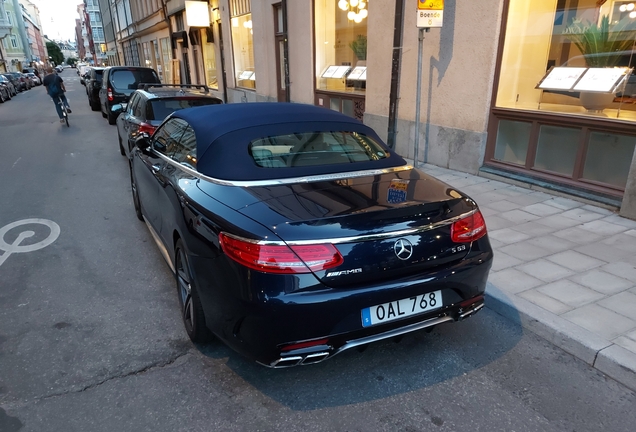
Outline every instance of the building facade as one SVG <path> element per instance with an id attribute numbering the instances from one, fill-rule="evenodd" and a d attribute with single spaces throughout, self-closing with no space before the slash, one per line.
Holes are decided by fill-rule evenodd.
<path id="1" fill-rule="evenodd" d="M 11 33 L 13 27 L 8 18 L 7 12 L 4 6 L 4 0 L 0 1 L 0 72 L 8 72 L 7 61 L 7 56 L 5 48 L 5 40 Z"/>
<path id="2" fill-rule="evenodd" d="M 81 21 L 79 18 L 75 20 L 75 36 L 76 44 L 78 59 L 82 61 L 86 58 L 86 52 L 84 44 L 83 30 Z"/>
<path id="3" fill-rule="evenodd" d="M 636 2 L 627 0 L 485 0 L 478 2 L 463 0 L 445 2 L 443 27 L 420 33 L 417 26 L 418 0 L 214 0 L 194 2 L 179 0 L 155 1 L 113 0 L 120 25 L 116 40 L 124 42 L 124 64 L 148 65 L 160 69 L 164 82 L 206 84 L 227 102 L 285 101 L 313 104 L 345 113 L 369 124 L 402 156 L 474 174 L 479 172 L 580 196 L 622 208 L 623 214 L 636 219 L 636 79 L 627 74 L 636 63 Z M 576 39 L 593 28 L 603 29 L 616 44 L 611 53 L 591 52 Z M 417 76 L 420 35 L 423 39 L 421 76 Z M 150 20 L 141 32 L 138 19 Z M 416 92 L 419 79 L 421 92 Z"/>

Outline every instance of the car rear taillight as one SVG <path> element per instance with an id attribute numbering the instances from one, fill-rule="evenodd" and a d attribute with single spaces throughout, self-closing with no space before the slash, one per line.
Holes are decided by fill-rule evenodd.
<path id="1" fill-rule="evenodd" d="M 487 231 L 485 221 L 480 211 L 478 209 L 476 212 L 453 223 L 451 227 L 451 238 L 453 242 L 459 243 L 472 242 L 486 235 Z"/>
<path id="2" fill-rule="evenodd" d="M 292 246 L 259 244 L 253 241 L 221 233 L 219 237 L 221 248 L 233 260 L 249 268 L 267 273 L 290 274 L 318 271 L 338 266 L 344 261 L 342 256 L 336 248 L 331 244 L 299 245 Z"/>
<path id="3" fill-rule="evenodd" d="M 114 97 L 113 99 L 113 93 L 111 88 L 108 88 L 107 91 L 107 95 L 108 101 L 113 101 Z"/>
<path id="4" fill-rule="evenodd" d="M 139 125 L 138 133 L 145 133 L 149 135 L 152 135 L 154 132 L 156 128 L 153 125 L 143 122 Z"/>

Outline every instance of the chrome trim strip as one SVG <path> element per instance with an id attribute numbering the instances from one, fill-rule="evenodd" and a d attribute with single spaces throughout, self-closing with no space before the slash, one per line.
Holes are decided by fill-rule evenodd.
<path id="1" fill-rule="evenodd" d="M 153 149 L 153 153 L 169 164 L 186 172 L 194 177 L 220 185 L 243 187 L 259 187 L 281 185 L 300 183 L 309 183 L 323 181 L 330 181 L 347 179 L 375 175 L 379 175 L 410 170 L 414 168 L 411 164 L 398 167 L 358 171 L 321 175 L 308 176 L 280 179 L 245 181 L 235 181 L 218 179 L 204 175 L 193 169 L 187 167 L 158 152 Z"/>
<path id="2" fill-rule="evenodd" d="M 173 273 L 176 274 L 176 271 L 172 262 L 169 256 L 169 254 L 165 246 L 153 228 L 148 222 L 144 216 L 144 221 L 150 232 L 160 251 L 164 259 L 165 259 Z"/>
<path id="3" fill-rule="evenodd" d="M 450 316 L 444 316 L 440 317 L 434 318 L 404 327 L 399 328 L 386 332 L 351 341 L 349 341 L 332 354 L 330 358 L 344 351 L 355 347 L 402 335 L 446 322 L 455 320 Z"/>
<path id="4" fill-rule="evenodd" d="M 463 218 L 470 216 L 479 210 L 475 209 L 449 219 L 424 226 L 401 230 L 361 236 L 356 236 L 336 238 L 289 241 L 288 242 L 271 240 L 257 240 L 245 238 L 224 232 L 223 234 L 237 240 L 254 244 L 269 246 L 284 245 L 306 245 L 327 243 L 334 244 L 379 240 L 394 237 L 399 237 L 417 234 L 449 225 Z"/>

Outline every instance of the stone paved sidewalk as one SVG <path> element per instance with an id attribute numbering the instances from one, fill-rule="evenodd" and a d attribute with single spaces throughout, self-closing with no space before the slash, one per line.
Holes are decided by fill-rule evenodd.
<path id="1" fill-rule="evenodd" d="M 487 306 L 513 319 L 520 320 L 522 325 L 636 391 L 636 222 L 619 216 L 612 209 L 480 176 L 475 176 L 430 165 L 422 165 L 421 169 L 469 195 L 478 203 L 486 220 L 490 240 L 495 251 L 495 257 L 487 289 Z"/>

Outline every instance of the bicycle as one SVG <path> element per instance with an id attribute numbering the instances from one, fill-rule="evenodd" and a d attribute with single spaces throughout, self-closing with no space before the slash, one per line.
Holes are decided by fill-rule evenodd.
<path id="1" fill-rule="evenodd" d="M 67 126 L 68 127 L 70 127 L 68 119 L 68 115 L 67 108 L 63 101 L 61 97 L 58 97 L 58 104 L 60 105 L 63 116 L 63 120 L 64 119 Z"/>

